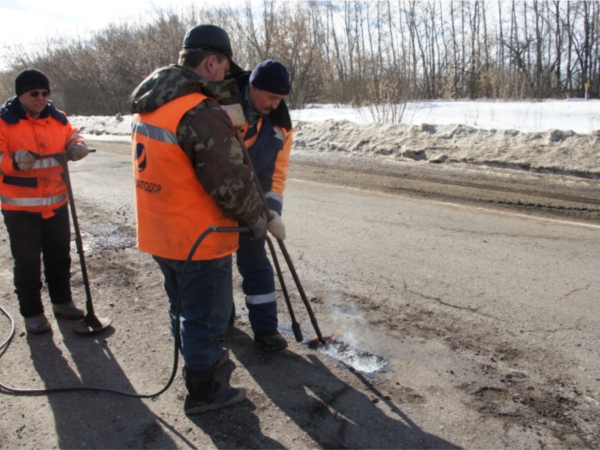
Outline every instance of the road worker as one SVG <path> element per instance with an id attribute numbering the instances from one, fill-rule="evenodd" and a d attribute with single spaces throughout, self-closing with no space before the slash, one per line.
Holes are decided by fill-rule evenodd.
<path id="1" fill-rule="evenodd" d="M 250 168 L 244 164 L 242 148 L 235 136 L 234 127 L 244 125 L 239 92 L 234 81 L 223 81 L 227 73 L 241 70 L 234 60 L 228 35 L 222 28 L 212 25 L 199 25 L 187 31 L 177 65 L 157 69 L 136 88 L 130 99 L 130 107 L 134 115 L 132 127 L 138 249 L 153 255 L 164 276 L 164 285 L 170 304 L 171 330 L 175 329 L 176 308 L 183 269 L 190 250 L 200 234 L 213 225 L 218 227 L 248 226 L 250 239 L 264 238 L 267 227 L 259 194 L 253 182 Z M 232 254 L 238 249 L 238 233 L 211 233 L 202 243 L 191 260 L 184 282 L 185 287 L 180 303 L 180 326 L 181 350 L 185 364 L 184 377 L 188 392 L 184 404 L 186 414 L 200 413 L 238 403 L 245 398 L 245 389 L 215 381 L 217 370 L 229 357 L 216 337 L 225 332 L 233 306 L 232 281 Z M 227 114 L 237 104 L 239 118 Z"/>
<path id="2" fill-rule="evenodd" d="M 253 71 L 236 74 L 235 78 L 243 99 L 244 114 L 247 120 L 242 132 L 251 161 L 261 185 L 273 217 L 268 225 L 270 233 L 278 239 L 285 240 L 285 228 L 281 219 L 284 192 L 292 143 L 292 124 L 284 98 L 289 94 L 291 87 L 288 71 L 282 63 L 272 60 L 259 63 Z M 264 239 L 253 240 L 241 235 L 237 255 L 237 267 L 243 278 L 242 286 L 253 332 L 255 345 L 266 351 L 277 351 L 287 347 L 287 342 L 278 330 L 277 310 L 273 269 L 266 253 Z"/>
<path id="3" fill-rule="evenodd" d="M 9 238 L 14 264 L 14 286 L 27 332 L 40 335 L 51 330 L 51 326 L 45 315 L 41 297 L 41 260 L 43 260 L 45 278 L 54 314 L 69 319 L 82 318 L 84 311 L 76 307 L 72 299 L 70 282 L 70 232 L 67 187 L 62 177 L 63 167 L 56 158 L 38 159 L 43 155 L 66 152 L 66 157 L 74 162 L 81 159 L 89 154 L 85 140 L 69 122 L 64 112 L 58 110 L 49 98 L 51 92 L 49 81 L 45 74 L 35 69 L 27 69 L 20 72 L 15 79 L 15 96 L 7 100 L 0 110 L 0 184 L 1 208 Z"/>

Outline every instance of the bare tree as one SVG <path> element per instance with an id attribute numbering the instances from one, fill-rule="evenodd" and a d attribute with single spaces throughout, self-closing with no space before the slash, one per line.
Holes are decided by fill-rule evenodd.
<path id="1" fill-rule="evenodd" d="M 401 103 L 407 99 L 452 98 L 542 98 L 550 96 L 583 96 L 583 83 L 590 83 L 589 96 L 599 96 L 600 89 L 600 0 L 547 1 L 533 0 L 497 0 L 495 5 L 489 0 L 396 0 L 300 1 L 278 2 L 265 0 L 258 4 L 248 0 L 241 6 L 197 6 L 180 13 L 159 9 L 137 21 L 112 24 L 85 39 L 54 39 L 32 51 L 5 47 L 0 50 L 10 62 L 10 68 L 0 75 L 0 95 L 10 96 L 13 76 L 24 67 L 36 67 L 47 72 L 53 81 L 53 96 L 68 112 L 78 114 L 112 114 L 126 111 L 127 97 L 137 83 L 156 68 L 175 62 L 186 30 L 199 23 L 214 23 L 228 30 L 238 63 L 249 69 L 265 59 L 277 59 L 287 65 L 292 79 L 292 92 L 288 100 L 294 108 L 314 102 L 361 105 Z"/>

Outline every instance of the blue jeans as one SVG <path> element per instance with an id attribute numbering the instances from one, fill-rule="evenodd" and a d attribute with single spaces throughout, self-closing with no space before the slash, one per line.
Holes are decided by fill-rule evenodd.
<path id="1" fill-rule="evenodd" d="M 181 350 L 186 367 L 194 371 L 203 371 L 215 367 L 223 348 L 216 337 L 225 332 L 231 314 L 233 302 L 232 279 L 232 257 L 230 255 L 222 258 L 205 261 L 190 261 L 186 275 L 180 307 L 180 326 Z M 175 325 L 177 296 L 182 276 L 185 261 L 174 260 L 153 256 L 159 265 L 164 277 L 164 286 L 169 299 L 170 306 L 171 332 L 173 333 Z"/>

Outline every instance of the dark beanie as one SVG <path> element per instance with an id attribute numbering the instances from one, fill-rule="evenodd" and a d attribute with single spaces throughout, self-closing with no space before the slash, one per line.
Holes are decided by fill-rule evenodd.
<path id="1" fill-rule="evenodd" d="M 272 60 L 260 62 L 252 72 L 249 80 L 251 85 L 270 92 L 281 95 L 288 95 L 291 88 L 288 71 L 282 63 Z"/>
<path id="2" fill-rule="evenodd" d="M 47 77 L 41 72 L 35 69 L 27 69 L 20 72 L 15 79 L 15 91 L 17 96 L 34 89 L 45 89 L 50 91 L 49 81 Z"/>

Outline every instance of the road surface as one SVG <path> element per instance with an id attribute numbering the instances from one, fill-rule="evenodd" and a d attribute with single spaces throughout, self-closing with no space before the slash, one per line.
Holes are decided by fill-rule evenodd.
<path id="1" fill-rule="evenodd" d="M 289 337 L 289 350 L 271 356 L 253 348 L 237 274 L 234 278 L 236 303 L 241 314 L 233 334 L 226 342 L 233 360 L 226 367 L 234 382 L 249 388 L 248 400 L 238 407 L 188 419 L 182 412 L 185 390 L 179 374 L 170 390 L 155 400 L 134 400 L 111 395 L 87 393 L 32 397 L 0 396 L 0 446 L 194 448 L 317 448 L 597 448 L 600 444 L 600 356 L 599 333 L 600 317 L 598 181 L 561 177 L 421 166 L 396 166 L 298 159 L 292 162 L 283 215 L 287 228 L 287 246 L 323 333 L 388 361 L 375 375 L 352 370 L 335 359 Z M 86 231 L 87 262 L 98 312 L 113 318 L 113 329 L 86 341 L 72 334 L 69 322 L 55 322 L 53 335 L 26 337 L 12 291 L 8 240 L 0 246 L 2 302 L 17 319 L 17 337 L 1 361 L 3 384 L 31 387 L 83 384 L 113 386 L 145 393 L 158 391 L 171 373 L 172 353 L 160 273 L 152 259 L 134 249 L 98 245 L 98 237 Z M 97 153 L 70 166 L 81 228 L 93 231 L 93 225 L 117 227 L 121 238 L 134 236 L 134 219 L 132 170 L 127 145 L 96 142 Z M 315 336 L 287 271 L 286 282 L 306 340 Z M 81 278 L 74 253 L 74 290 L 83 305 Z M 290 324 L 282 297 L 278 308 L 283 330 Z"/>

